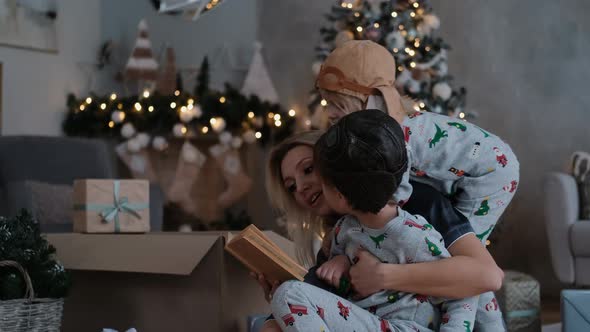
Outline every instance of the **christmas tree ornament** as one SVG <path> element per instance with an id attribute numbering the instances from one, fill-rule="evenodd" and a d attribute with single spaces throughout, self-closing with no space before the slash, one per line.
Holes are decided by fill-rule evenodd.
<path id="1" fill-rule="evenodd" d="M 194 118 L 194 112 L 185 108 L 183 108 L 179 113 L 179 118 L 183 123 L 187 123 L 193 120 Z M 194 107 L 193 108 L 194 110 Z"/>
<path id="2" fill-rule="evenodd" d="M 189 142 L 185 141 L 183 144 L 177 164 L 175 175 L 171 185 L 167 191 L 167 195 L 169 200 L 176 203 L 182 207 L 185 212 L 194 213 L 196 209 L 195 203 L 191 198 L 190 194 L 193 186 L 198 177 L 203 166 L 207 158 L 201 151 Z"/>
<path id="3" fill-rule="evenodd" d="M 440 98 L 444 101 L 445 101 L 449 100 L 452 94 L 452 90 L 448 83 L 444 82 L 440 82 L 435 84 L 432 91 L 434 96 Z"/>
<path id="4" fill-rule="evenodd" d="M 259 42 L 255 42 L 254 47 L 254 54 L 240 93 L 248 96 L 251 95 L 257 95 L 261 100 L 273 103 L 277 103 L 279 99 L 275 88 L 262 56 L 262 44 Z"/>
<path id="5" fill-rule="evenodd" d="M 134 153 L 139 152 L 141 149 L 141 144 L 137 138 L 132 138 L 128 140 L 126 146 L 128 151 Z"/>
<path id="6" fill-rule="evenodd" d="M 410 71 L 406 69 L 405 69 L 401 71 L 396 78 L 395 82 L 399 87 L 403 87 L 408 81 L 412 79 L 412 77 Z"/>
<path id="7" fill-rule="evenodd" d="M 210 121 L 211 126 L 214 131 L 219 134 L 220 133 L 224 131 L 226 127 L 226 120 L 220 117 L 215 117 L 217 118 L 212 118 Z"/>
<path id="8" fill-rule="evenodd" d="M 187 129 L 185 125 L 181 123 L 178 123 L 174 125 L 173 130 L 173 135 L 176 137 L 182 137 L 187 133 Z"/>
<path id="9" fill-rule="evenodd" d="M 111 119 L 113 122 L 118 124 L 123 122 L 126 116 L 124 112 L 122 111 L 114 111 L 111 115 Z"/>
<path id="10" fill-rule="evenodd" d="M 421 90 L 421 84 L 419 81 L 412 79 L 410 79 L 407 84 L 407 87 L 410 92 L 414 94 L 418 94 Z"/>
<path id="11" fill-rule="evenodd" d="M 440 25 L 440 20 L 436 15 L 432 14 L 427 14 L 422 17 L 422 20 L 423 24 L 430 30 L 426 33 L 429 34 L 434 30 L 435 30 L 439 29 Z"/>
<path id="12" fill-rule="evenodd" d="M 158 65 L 153 56 L 151 42 L 149 39 L 148 32 L 147 21 L 143 18 L 138 25 L 138 36 L 130 57 L 125 67 L 124 74 L 125 81 L 137 81 L 140 91 L 146 90 L 151 91 L 153 90 L 158 74 Z"/>
<path id="13" fill-rule="evenodd" d="M 226 190 L 219 195 L 218 202 L 222 208 L 227 208 L 233 205 L 251 190 L 252 182 L 251 178 L 246 175 L 242 167 L 237 150 L 223 145 L 214 145 L 209 150 L 210 154 L 215 160 L 217 164 L 221 169 L 227 184 Z"/>
<path id="14" fill-rule="evenodd" d="M 405 48 L 406 42 L 405 36 L 404 38 L 399 31 L 394 31 L 389 33 L 386 37 L 386 43 L 390 50 L 391 49 L 395 49 L 402 50 Z"/>
<path id="15" fill-rule="evenodd" d="M 128 139 L 134 136 L 136 132 L 135 128 L 132 123 L 125 123 L 121 128 L 121 136 L 127 139 Z"/>
<path id="16" fill-rule="evenodd" d="M 160 136 L 155 136 L 152 143 L 153 148 L 158 151 L 163 151 L 168 148 L 168 143 L 166 139 L 164 137 Z"/>
<path id="17" fill-rule="evenodd" d="M 151 138 L 147 133 L 142 132 L 137 134 L 136 139 L 140 146 L 140 149 L 143 149 L 149 146 L 149 145 Z"/>

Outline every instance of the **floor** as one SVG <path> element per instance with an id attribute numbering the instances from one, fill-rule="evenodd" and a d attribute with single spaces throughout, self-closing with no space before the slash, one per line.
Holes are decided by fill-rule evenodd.
<path id="1" fill-rule="evenodd" d="M 542 299 L 542 306 L 541 319 L 543 325 L 556 323 L 561 322 L 560 309 L 560 302 L 559 298 L 555 299 Z"/>

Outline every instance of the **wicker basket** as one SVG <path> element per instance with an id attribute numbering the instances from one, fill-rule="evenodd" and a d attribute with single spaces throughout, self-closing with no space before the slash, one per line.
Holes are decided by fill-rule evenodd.
<path id="1" fill-rule="evenodd" d="M 12 261 L 0 261 L 0 267 L 13 267 L 19 270 L 24 277 L 26 285 L 26 291 L 24 299 L 0 301 L 0 332 L 59 332 L 60 328 L 63 308 L 63 299 L 43 299 L 35 298 L 32 282 L 28 274 L 19 263 Z"/>

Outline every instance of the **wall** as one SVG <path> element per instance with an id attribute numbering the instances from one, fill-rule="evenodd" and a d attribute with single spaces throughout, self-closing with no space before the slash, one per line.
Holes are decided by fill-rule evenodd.
<path id="1" fill-rule="evenodd" d="M 158 14 L 149 0 L 104 0 L 101 7 L 102 19 L 102 27 L 101 36 L 103 41 L 111 39 L 116 45 L 114 62 L 124 66 L 133 47 L 137 36 L 137 26 L 142 17 L 147 20 L 149 37 L 152 43 L 152 48 L 155 56 L 159 57 L 167 45 L 175 50 L 177 66 L 182 72 L 187 84 L 186 88 L 190 88 L 195 83 L 190 70 L 198 68 L 204 56 L 208 54 L 211 66 L 212 87 L 221 87 L 226 80 L 237 86 L 241 85 L 252 56 L 253 45 L 256 40 L 256 0 L 231 0 L 221 4 L 214 10 L 195 21 L 186 20 L 181 17 Z M 112 81 L 112 73 L 107 71 L 108 78 L 103 77 L 97 89 L 122 89 Z"/>
<path id="2" fill-rule="evenodd" d="M 5 135 L 16 134 L 57 135 L 61 133 L 61 122 L 65 107 L 67 92 L 83 93 L 87 86 L 87 76 L 84 71 L 88 67 L 82 64 L 94 61 L 96 48 L 100 40 L 100 0 L 77 1 L 73 0 L 58 0 L 59 12 L 57 29 L 59 50 L 57 54 L 0 46 L 0 60 L 3 64 L 2 123 L 1 133 Z"/>
<path id="3" fill-rule="evenodd" d="M 454 48 L 449 57 L 449 67 L 459 82 L 468 88 L 468 106 L 481 115 L 475 122 L 504 138 L 514 148 L 521 165 L 521 185 L 515 198 L 505 215 L 502 236 L 494 246 L 493 252 L 502 267 L 520 269 L 531 273 L 541 281 L 545 295 L 557 295 L 561 286 L 554 276 L 550 260 L 543 216 L 543 177 L 547 172 L 561 170 L 570 154 L 576 150 L 589 150 L 590 134 L 586 126 L 590 104 L 590 96 L 587 92 L 587 78 L 590 74 L 590 66 L 588 62 L 590 23 L 584 18 L 590 7 L 588 2 L 581 0 L 568 0 L 557 2 L 519 1 L 459 1 L 435 2 L 435 8 L 442 21 L 441 34 Z"/>
<path id="4" fill-rule="evenodd" d="M 544 295 L 557 295 L 561 286 L 552 273 L 542 211 L 543 190 L 542 185 L 543 174 L 560 169 L 572 151 L 589 149 L 590 133 L 586 127 L 590 96 L 587 92 L 587 79 L 590 75 L 590 65 L 586 59 L 590 49 L 590 24 L 584 17 L 590 8 L 590 4 L 582 0 L 567 0 L 559 3 L 528 1 L 513 2 L 507 1 L 488 2 L 480 0 L 464 1 L 440 1 L 432 2 L 441 20 L 440 34 L 453 48 L 449 55 L 449 68 L 457 83 L 468 88 L 468 108 L 480 115 L 474 122 L 504 138 L 514 149 L 521 163 L 521 187 L 503 219 L 504 226 L 498 233 L 501 237 L 490 247 L 501 267 L 517 269 L 531 273 L 542 282 Z M 259 38 L 265 43 L 267 60 L 281 99 L 292 105 L 303 107 L 307 101 L 307 94 L 313 83 L 310 67 L 313 59 L 313 48 L 319 41 L 319 28 L 327 22 L 322 16 L 335 1 L 283 1 L 259 0 Z"/>

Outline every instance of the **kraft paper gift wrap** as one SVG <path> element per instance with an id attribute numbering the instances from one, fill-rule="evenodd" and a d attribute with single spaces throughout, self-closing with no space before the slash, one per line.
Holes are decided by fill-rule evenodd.
<path id="1" fill-rule="evenodd" d="M 143 180 L 86 179 L 74 181 L 73 197 L 74 209 L 73 215 L 74 225 L 74 232 L 91 233 L 144 233 L 150 231 L 149 208 L 149 181 Z"/>

